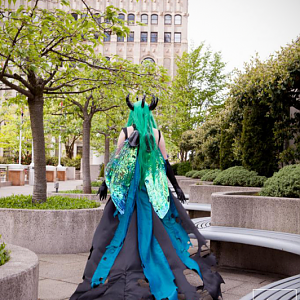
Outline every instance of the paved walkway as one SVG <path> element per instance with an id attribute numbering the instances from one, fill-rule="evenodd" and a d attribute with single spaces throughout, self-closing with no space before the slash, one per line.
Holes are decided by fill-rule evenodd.
<path id="1" fill-rule="evenodd" d="M 65 300 L 69 299 L 79 283 L 82 282 L 82 277 L 85 265 L 88 257 L 88 253 L 82 253 L 78 254 L 56 255 L 48 255 L 42 254 L 38 255 L 40 264 L 39 269 L 39 300 Z M 264 286 L 281 278 L 277 275 L 261 274 L 253 272 L 242 271 L 222 268 L 218 270 L 222 276 L 226 284 L 222 284 L 223 300 L 237 300 L 249 293 L 254 289 Z M 201 279 L 191 271 L 187 271 L 185 275 L 190 283 L 194 285 L 201 285 Z M 204 293 L 202 299 L 211 300 L 211 297 Z"/>
<path id="2" fill-rule="evenodd" d="M 32 194 L 33 190 L 33 186 L 27 185 L 23 186 L 16 186 L 0 187 L 0 197 L 11 196 L 9 195 L 16 194 L 21 194 L 28 195 Z M 77 185 L 81 185 L 82 184 L 82 180 L 70 180 L 66 181 L 59 181 L 59 191 L 75 189 Z M 53 182 L 48 182 L 47 185 L 47 191 L 50 192 L 55 191 Z"/>

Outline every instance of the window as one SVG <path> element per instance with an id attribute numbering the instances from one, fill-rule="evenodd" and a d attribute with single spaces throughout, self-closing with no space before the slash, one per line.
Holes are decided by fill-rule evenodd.
<path id="1" fill-rule="evenodd" d="M 150 41 L 153 43 L 156 43 L 158 39 L 158 33 L 156 32 L 151 32 L 151 37 Z"/>
<path id="2" fill-rule="evenodd" d="M 135 15 L 133 14 L 128 14 L 128 21 L 129 25 L 133 25 L 135 22 Z"/>
<path id="3" fill-rule="evenodd" d="M 127 38 L 127 41 L 130 42 L 134 42 L 134 32 L 130 32 Z"/>
<path id="4" fill-rule="evenodd" d="M 81 14 L 81 18 L 84 19 L 82 18 L 87 18 L 87 14 Z"/>
<path id="5" fill-rule="evenodd" d="M 169 32 L 165 32 L 164 35 L 164 42 L 167 43 L 171 43 L 171 33 Z"/>
<path id="6" fill-rule="evenodd" d="M 142 14 L 141 17 L 141 23 L 148 24 L 148 15 L 146 14 Z"/>
<path id="7" fill-rule="evenodd" d="M 105 31 L 104 34 L 105 34 L 104 38 L 104 42 L 110 42 L 111 34 L 111 32 L 109 31 Z"/>
<path id="8" fill-rule="evenodd" d="M 164 20 L 164 24 L 167 25 L 171 25 L 172 23 L 172 16 L 170 15 L 165 15 Z"/>
<path id="9" fill-rule="evenodd" d="M 154 63 L 156 62 L 150 57 L 145 57 L 147 58 L 143 59 L 142 64 L 145 62 L 149 62 Z"/>
<path id="10" fill-rule="evenodd" d="M 125 21 L 125 15 L 121 13 L 118 15 L 118 18 L 124 21 Z"/>
<path id="11" fill-rule="evenodd" d="M 107 61 L 110 61 L 110 57 L 107 56 L 105 57 Z"/>
<path id="12" fill-rule="evenodd" d="M 97 39 L 98 39 L 100 35 L 97 31 L 94 35 L 94 38 Z"/>
<path id="13" fill-rule="evenodd" d="M 117 36 L 117 42 L 124 42 L 124 36 Z"/>
<path id="14" fill-rule="evenodd" d="M 148 34 L 147 32 L 141 32 L 141 42 L 147 42 Z"/>
<path id="15" fill-rule="evenodd" d="M 182 19 L 181 15 L 175 15 L 175 25 L 181 25 L 182 23 Z"/>
<path id="16" fill-rule="evenodd" d="M 177 43 L 181 43 L 181 33 L 176 32 L 178 33 L 176 33 L 175 31 L 174 36 L 174 42 Z"/>
<path id="17" fill-rule="evenodd" d="M 156 14 L 152 14 L 151 17 L 151 24 L 153 25 L 157 25 L 158 23 L 158 15 Z"/>
<path id="18" fill-rule="evenodd" d="M 97 14 L 94 14 L 94 19 L 96 20 L 97 24 L 99 24 L 100 26 L 101 22 L 101 15 L 99 13 L 95 13 Z"/>

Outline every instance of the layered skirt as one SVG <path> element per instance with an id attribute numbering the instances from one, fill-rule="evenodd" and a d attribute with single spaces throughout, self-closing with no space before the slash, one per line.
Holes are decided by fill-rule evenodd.
<path id="1" fill-rule="evenodd" d="M 201 247 L 205 245 L 206 241 L 192 222 L 178 199 L 170 193 L 170 209 L 164 218 L 160 219 L 153 209 L 148 196 L 147 190 L 145 186 L 140 189 L 136 189 L 135 194 L 127 198 L 125 213 L 121 215 L 116 209 L 112 199 L 108 200 L 101 220 L 95 232 L 90 252 L 83 276 L 83 282 L 79 284 L 70 300 L 158 300 L 166 299 L 173 300 L 181 299 L 198 300 L 200 296 L 196 288 L 189 283 L 184 274 L 185 269 L 194 270 L 203 281 L 203 289 L 208 291 L 213 299 L 218 299 L 221 294 L 220 286 L 224 281 L 218 273 L 213 271 L 212 267 L 216 264 L 215 257 L 211 254 L 201 257 Z M 198 252 L 191 257 L 188 250 L 192 245 L 187 234 L 193 233 L 198 241 Z"/>

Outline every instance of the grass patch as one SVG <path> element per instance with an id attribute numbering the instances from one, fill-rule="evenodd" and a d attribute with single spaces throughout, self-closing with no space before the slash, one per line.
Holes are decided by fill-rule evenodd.
<path id="1" fill-rule="evenodd" d="M 83 190 L 66 190 L 64 191 L 60 191 L 57 193 L 63 193 L 78 194 L 83 194 Z M 92 190 L 92 194 L 97 194 L 97 191 L 96 190 Z"/>
<path id="2" fill-rule="evenodd" d="M 89 200 L 86 198 L 78 199 L 62 196 L 54 196 L 48 197 L 46 202 L 40 203 L 32 203 L 32 196 L 28 195 L 11 195 L 13 196 L 4 197 L 0 198 L 0 208 L 5 208 L 28 209 L 52 209 L 56 210 L 73 209 L 81 209 L 96 208 L 100 206 L 100 204 L 94 201 Z"/>
<path id="3" fill-rule="evenodd" d="M 0 244 L 0 266 L 5 264 L 8 260 L 9 262 L 10 256 L 10 251 L 9 251 L 5 248 L 6 246 L 7 245 L 3 242 L 4 243 Z M 1 234 L 0 237 L 1 239 Z"/>
<path id="4" fill-rule="evenodd" d="M 100 187 L 102 183 L 102 181 L 92 181 L 91 184 L 92 187 Z"/>

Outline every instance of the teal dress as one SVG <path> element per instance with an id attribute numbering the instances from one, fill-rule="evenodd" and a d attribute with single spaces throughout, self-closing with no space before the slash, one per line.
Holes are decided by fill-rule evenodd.
<path id="1" fill-rule="evenodd" d="M 138 147 L 131 147 L 128 138 L 120 151 L 114 154 L 106 169 L 106 180 L 111 196 L 106 205 L 102 218 L 94 236 L 89 258 L 83 276 L 83 281 L 78 287 L 70 299 L 87 300 L 148 300 L 158 299 L 178 300 L 181 293 L 181 299 L 198 300 L 200 296 L 196 287 L 189 284 L 183 272 L 187 269 L 194 270 L 203 281 L 202 289 L 208 290 L 214 300 L 221 295 L 220 285 L 224 279 L 216 272 L 212 272 L 211 267 L 216 263 L 213 255 L 201 257 L 201 248 L 206 242 L 188 216 L 178 199 L 169 191 L 163 156 L 160 154 L 154 176 L 152 170 L 148 171 L 144 183 L 140 185 L 140 170 L 137 158 L 138 154 Z M 188 233 L 194 233 L 198 241 L 199 248 L 197 253 L 191 257 L 188 251 L 191 245 Z"/>

